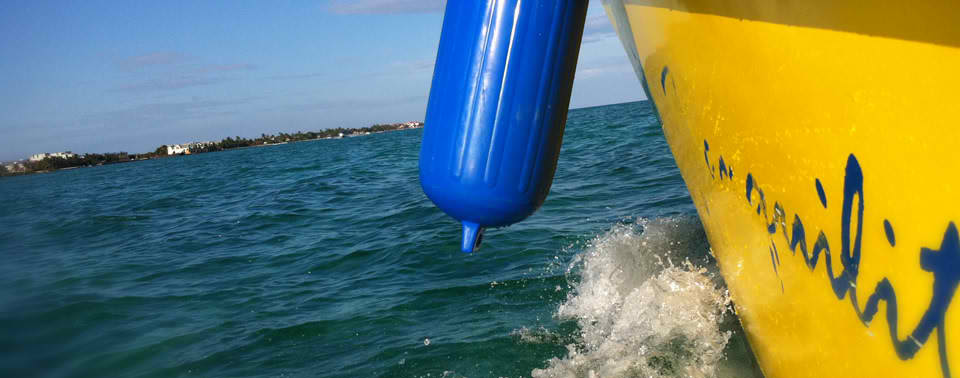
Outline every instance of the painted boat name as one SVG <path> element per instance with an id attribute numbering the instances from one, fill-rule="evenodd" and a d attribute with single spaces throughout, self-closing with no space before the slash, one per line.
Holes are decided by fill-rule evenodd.
<path id="1" fill-rule="evenodd" d="M 778 224 L 793 256 L 799 250 L 808 269 L 814 271 L 822 254 L 827 276 L 837 300 L 848 298 L 852 308 L 866 328 L 879 311 L 879 303 L 884 300 L 889 334 L 897 356 L 902 360 L 912 359 L 936 329 L 939 358 L 943 377 L 951 377 L 946 350 L 945 316 L 960 281 L 960 235 L 954 222 L 948 223 L 939 249 L 920 248 L 919 263 L 922 269 L 933 274 L 932 296 L 929 304 L 918 324 L 905 339 L 898 339 L 898 311 L 896 290 L 888 278 L 880 279 L 862 308 L 858 299 L 857 280 L 860 269 L 864 205 L 863 171 L 857 159 L 852 153 L 847 160 L 845 172 L 841 218 L 841 243 L 840 260 L 842 272 L 835 274 L 829 241 L 822 229 L 817 235 L 812 250 L 808 250 L 805 228 L 799 214 L 795 214 L 788 233 L 785 208 L 778 202 L 774 202 L 772 220 L 769 215 L 766 196 L 751 172 L 746 175 L 746 200 L 751 207 L 756 205 L 756 214 L 763 217 L 769 234 L 776 235 Z M 733 168 L 719 157 L 719 180 L 732 179 Z M 883 228 L 890 246 L 895 246 L 895 234 L 892 226 L 888 220 L 884 220 Z M 778 276 L 779 253 L 772 238 L 770 252 L 774 269 Z M 819 179 L 815 179 L 815 184 L 818 196 L 823 207 L 827 207 L 826 193 Z M 709 143 L 704 140 L 704 155 L 711 177 L 716 179 L 709 157 Z"/>

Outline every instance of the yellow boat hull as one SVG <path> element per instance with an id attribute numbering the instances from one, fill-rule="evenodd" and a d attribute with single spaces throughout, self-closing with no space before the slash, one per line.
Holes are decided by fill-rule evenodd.
<path id="1" fill-rule="evenodd" d="M 662 122 L 665 135 L 696 206 L 754 352 L 766 377 L 947 377 L 960 368 L 960 306 L 951 305 L 960 277 L 960 242 L 954 222 L 960 221 L 960 31 L 960 12 L 952 2 L 782 1 L 610 1 L 604 4 Z"/>

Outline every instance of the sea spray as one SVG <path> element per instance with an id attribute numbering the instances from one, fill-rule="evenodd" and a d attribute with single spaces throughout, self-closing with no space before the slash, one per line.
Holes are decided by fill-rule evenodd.
<path id="1" fill-rule="evenodd" d="M 538 377 L 715 377 L 732 332 L 725 329 L 723 322 L 730 309 L 730 298 L 717 277 L 699 264 L 709 256 L 705 253 L 695 254 L 697 248 L 705 248 L 701 228 L 688 218 L 670 217 L 639 221 L 634 225 L 617 225 L 591 242 L 583 253 L 575 258 L 568 271 L 575 283 L 566 301 L 559 306 L 556 315 L 559 319 L 576 321 L 579 327 L 576 341 L 567 345 L 567 356 L 549 360 L 546 368 L 533 370 L 532 375 Z"/>

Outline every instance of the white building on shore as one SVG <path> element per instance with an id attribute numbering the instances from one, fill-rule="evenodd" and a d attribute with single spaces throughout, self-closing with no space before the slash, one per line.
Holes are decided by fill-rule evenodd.
<path id="1" fill-rule="evenodd" d="M 186 147 L 186 145 L 181 145 L 177 144 L 179 145 L 167 145 L 167 154 L 170 155 L 175 155 L 180 154 L 189 153 L 189 148 Z"/>
<path id="2" fill-rule="evenodd" d="M 45 153 L 35 154 L 30 156 L 29 160 L 35 162 L 44 160 L 44 159 L 53 157 L 60 158 L 71 158 L 77 155 L 68 150 L 64 152 L 49 153 Z"/>
<path id="3" fill-rule="evenodd" d="M 14 173 L 19 172 L 23 172 L 27 169 L 21 161 L 14 161 L 16 162 L 11 162 L 3 163 L 4 168 L 8 172 Z"/>
<path id="4" fill-rule="evenodd" d="M 192 142 L 190 143 L 181 144 L 173 145 L 166 145 L 168 155 L 191 154 L 191 149 L 197 149 L 206 147 L 213 144 L 213 142 Z"/>

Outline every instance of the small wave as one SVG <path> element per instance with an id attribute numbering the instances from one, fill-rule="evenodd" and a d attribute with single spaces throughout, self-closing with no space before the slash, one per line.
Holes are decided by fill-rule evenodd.
<path id="1" fill-rule="evenodd" d="M 575 321 L 579 327 L 573 342 L 566 345 L 568 352 L 565 357 L 550 359 L 544 369 L 534 369 L 531 374 L 538 377 L 715 377 L 733 331 L 725 330 L 724 319 L 732 317 L 729 294 L 718 278 L 704 267 L 709 258 L 702 230 L 695 218 L 671 217 L 647 220 L 642 218 L 635 224 L 619 224 L 591 242 L 583 253 L 575 257 L 568 271 L 571 280 L 577 281 L 565 302 L 560 305 L 555 315 L 561 320 Z M 533 342 L 553 339 L 554 335 L 521 329 L 520 338 Z"/>

